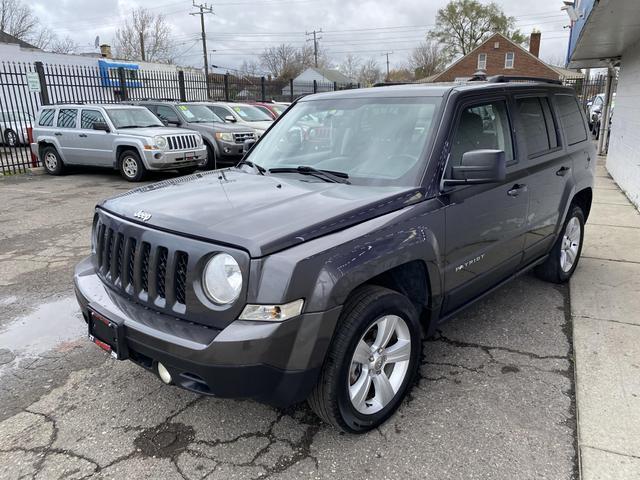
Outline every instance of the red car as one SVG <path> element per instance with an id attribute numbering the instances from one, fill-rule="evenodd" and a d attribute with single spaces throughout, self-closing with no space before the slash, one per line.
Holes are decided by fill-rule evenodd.
<path id="1" fill-rule="evenodd" d="M 252 105 L 267 114 L 275 120 L 288 108 L 289 104 L 284 103 L 266 102 L 253 102 Z"/>

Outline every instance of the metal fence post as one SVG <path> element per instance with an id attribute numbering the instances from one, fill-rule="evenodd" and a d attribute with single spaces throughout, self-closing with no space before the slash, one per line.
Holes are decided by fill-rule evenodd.
<path id="1" fill-rule="evenodd" d="M 224 78 L 224 91 L 225 101 L 228 102 L 230 97 L 229 94 L 229 74 L 227 73 L 225 73 Z"/>
<path id="2" fill-rule="evenodd" d="M 42 105 L 49 105 L 50 103 L 44 68 L 43 63 L 38 61 L 35 64 L 35 69 L 38 75 L 40 84 L 40 99 Z"/>
<path id="3" fill-rule="evenodd" d="M 338 90 L 338 87 L 337 82 L 334 81 L 333 84 L 333 90 L 336 91 Z"/>
<path id="4" fill-rule="evenodd" d="M 126 101 L 129 99 L 128 95 L 125 70 L 123 67 L 118 67 L 118 73 L 120 92 L 120 101 Z"/>
<path id="5" fill-rule="evenodd" d="M 261 79 L 261 100 L 262 102 L 266 102 L 266 81 L 264 76 L 262 76 Z"/>
<path id="6" fill-rule="evenodd" d="M 359 81 L 357 84 L 357 88 L 360 89 L 361 87 L 361 85 Z"/>
<path id="7" fill-rule="evenodd" d="M 317 80 L 314 79 L 313 82 L 313 92 L 314 94 L 317 93 Z"/>
<path id="8" fill-rule="evenodd" d="M 293 102 L 294 100 L 294 80 L 292 79 L 289 80 L 290 88 L 290 102 Z"/>
<path id="9" fill-rule="evenodd" d="M 178 72 L 178 77 L 179 91 L 180 99 L 182 102 L 186 102 L 186 89 L 185 84 L 184 71 L 180 70 Z"/>

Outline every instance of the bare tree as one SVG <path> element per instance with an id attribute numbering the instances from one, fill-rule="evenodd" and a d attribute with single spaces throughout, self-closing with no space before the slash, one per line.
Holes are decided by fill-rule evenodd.
<path id="1" fill-rule="evenodd" d="M 353 80 L 357 79 L 359 76 L 362 60 L 355 55 L 349 53 L 339 67 L 340 72 L 349 78 Z"/>
<path id="2" fill-rule="evenodd" d="M 62 39 L 56 38 L 52 43 L 49 49 L 51 52 L 64 54 L 75 53 L 79 49 L 79 45 L 69 37 L 67 36 Z"/>
<path id="3" fill-rule="evenodd" d="M 293 78 L 301 72 L 301 68 L 299 62 L 298 50 L 292 45 L 283 43 L 277 46 L 266 48 L 260 56 L 260 63 L 273 77 L 282 79 Z"/>
<path id="4" fill-rule="evenodd" d="M 376 58 L 370 58 L 361 66 L 358 77 L 359 81 L 366 86 L 372 85 L 382 80 L 383 75 Z"/>
<path id="5" fill-rule="evenodd" d="M 240 67 L 238 71 L 242 76 L 251 77 L 256 77 L 261 76 L 262 70 L 258 62 L 252 60 L 250 61 L 244 60 Z"/>
<path id="6" fill-rule="evenodd" d="M 144 8 L 133 9 L 130 17 L 116 32 L 115 50 L 118 57 L 134 60 L 168 62 L 172 60 L 172 53 L 170 41 L 171 29 L 163 14 L 155 14 Z"/>
<path id="7" fill-rule="evenodd" d="M 526 43 L 527 39 L 519 30 L 515 29 L 515 18 L 506 16 L 500 7 L 495 3 L 483 4 L 476 0 L 451 0 L 445 7 L 438 10 L 435 28 L 429 33 L 429 37 L 436 40 L 445 46 L 445 50 L 450 58 L 460 54 L 465 55 L 482 43 L 490 35 L 497 32 L 504 34 L 518 44 Z"/>
<path id="8" fill-rule="evenodd" d="M 5 32 L 19 39 L 27 41 L 34 35 L 38 25 L 38 19 L 33 13 L 31 8 L 27 5 L 22 4 L 21 0 L 0 0 L 0 30 Z"/>
<path id="9" fill-rule="evenodd" d="M 433 41 L 426 41 L 420 43 L 411 53 L 409 57 L 409 68 L 414 71 L 416 78 L 425 78 L 440 72 L 446 65 L 447 58 L 438 43 Z"/>

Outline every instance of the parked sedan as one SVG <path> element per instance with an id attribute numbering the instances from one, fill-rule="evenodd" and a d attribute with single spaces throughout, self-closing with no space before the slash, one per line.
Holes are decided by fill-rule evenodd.
<path id="1" fill-rule="evenodd" d="M 28 143 L 27 129 L 31 126 L 33 119 L 31 115 L 25 112 L 13 111 L 0 111 L 0 129 L 2 133 L 2 142 L 6 145 L 12 147 Z"/>
<path id="2" fill-rule="evenodd" d="M 278 118 L 288 107 L 288 104 L 272 102 L 257 102 L 250 104 L 270 116 L 274 120 Z"/>
<path id="3" fill-rule="evenodd" d="M 268 115 L 251 104 L 241 103 L 211 102 L 207 104 L 209 108 L 227 123 L 234 123 L 250 127 L 260 136 L 270 127 L 273 122 L 273 118 Z"/>

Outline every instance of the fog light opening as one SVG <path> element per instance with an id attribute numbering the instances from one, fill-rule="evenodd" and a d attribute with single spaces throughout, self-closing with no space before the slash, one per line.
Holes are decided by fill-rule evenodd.
<path id="1" fill-rule="evenodd" d="M 172 383 L 172 377 L 168 370 L 166 368 L 162 363 L 158 362 L 157 367 L 157 371 L 159 375 L 161 380 L 167 385 Z"/>

